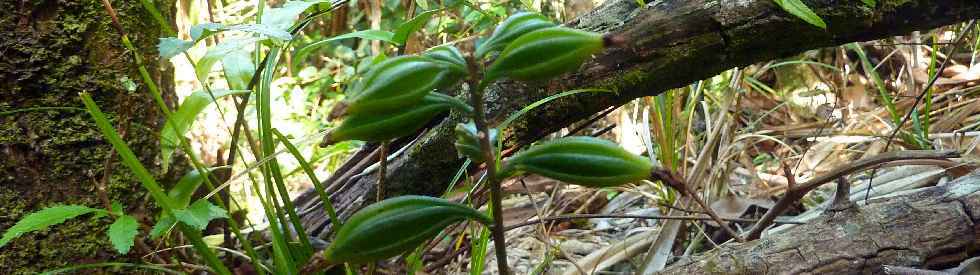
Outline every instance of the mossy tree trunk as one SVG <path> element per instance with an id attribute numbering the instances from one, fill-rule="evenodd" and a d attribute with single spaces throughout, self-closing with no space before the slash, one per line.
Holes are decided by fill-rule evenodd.
<path id="1" fill-rule="evenodd" d="M 78 95 L 81 91 L 90 93 L 143 163 L 153 171 L 159 171 L 157 135 L 165 120 L 139 75 L 133 60 L 133 53 L 125 49 L 101 1 L 18 0 L 0 2 L 0 105 L 0 233 L 28 213 L 56 204 L 78 204 L 98 208 L 104 207 L 105 199 L 120 202 L 126 211 L 146 221 L 152 220 L 154 206 L 134 176 L 118 160 L 84 108 Z M 139 262 L 137 252 L 120 257 L 112 248 L 105 233 L 111 219 L 84 216 L 41 232 L 23 235 L 0 249 L 0 274 L 26 274 L 74 264 L 113 261 Z M 168 100 L 172 98 L 172 69 L 160 70 L 155 46 L 161 34 L 160 28 L 137 0 L 111 1 L 122 25 L 141 54 L 151 74 Z M 173 0 L 156 0 L 157 6 L 168 19 L 173 13 Z"/>

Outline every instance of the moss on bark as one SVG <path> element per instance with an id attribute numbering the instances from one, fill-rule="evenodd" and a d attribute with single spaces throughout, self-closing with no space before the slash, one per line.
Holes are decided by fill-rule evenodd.
<path id="1" fill-rule="evenodd" d="M 106 169 L 111 147 L 103 139 L 88 113 L 83 112 L 78 92 L 89 92 L 147 167 L 157 172 L 158 143 L 156 137 L 164 119 L 138 74 L 130 52 L 123 48 L 118 32 L 114 29 L 101 1 L 95 0 L 69 1 L 42 0 L 38 1 L 0 1 L 0 83 L 6 84 L 0 91 L 0 232 L 4 231 L 25 215 L 45 207 L 58 204 L 77 204 L 102 208 L 95 182 L 101 182 Z M 135 252 L 127 256 L 116 255 L 104 233 L 111 221 L 107 218 L 97 220 L 84 216 L 43 231 L 22 236 L 0 249 L 0 274 L 26 274 L 74 264 L 111 261 L 139 261 Z M 172 95 L 172 70 L 153 70 L 159 62 L 155 45 L 162 32 L 138 1 L 112 1 L 122 24 L 166 95 Z M 152 218 L 152 206 L 135 177 L 114 158 L 106 188 L 109 199 L 123 203 L 128 213 Z M 166 17 L 173 14 L 173 0 L 159 0 L 155 3 Z M 129 80 L 139 85 L 135 92 L 124 89 Z M 70 107 L 66 109 L 41 109 L 37 107 Z"/>

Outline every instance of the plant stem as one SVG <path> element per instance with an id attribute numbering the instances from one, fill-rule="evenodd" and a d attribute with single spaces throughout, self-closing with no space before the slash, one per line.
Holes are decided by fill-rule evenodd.
<path id="1" fill-rule="evenodd" d="M 481 149 L 484 155 L 487 177 L 491 193 L 491 209 L 494 222 L 492 231 L 498 268 L 498 274 L 505 275 L 510 274 L 507 262 L 506 245 L 504 233 L 502 210 L 501 203 L 502 197 L 500 182 L 496 175 L 497 165 L 494 155 L 494 151 L 490 144 L 489 129 L 487 121 L 483 94 L 487 84 L 479 78 L 480 75 L 478 65 L 479 63 L 470 56 L 468 56 L 468 60 L 470 77 L 468 81 L 470 89 L 470 94 L 471 104 L 474 110 L 472 117 L 477 128 Z"/>
<path id="2" fill-rule="evenodd" d="M 380 148 L 381 152 L 380 155 L 378 175 L 376 195 L 376 201 L 379 202 L 385 199 L 385 188 L 384 184 L 385 180 L 387 164 L 387 157 L 388 153 L 389 141 L 384 141 L 380 144 Z"/>

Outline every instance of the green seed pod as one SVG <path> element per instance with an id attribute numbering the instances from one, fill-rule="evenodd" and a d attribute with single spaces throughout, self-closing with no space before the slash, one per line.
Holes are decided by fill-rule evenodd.
<path id="1" fill-rule="evenodd" d="M 349 95 L 345 112 L 347 114 L 385 113 L 415 105 L 427 94 L 442 84 L 446 83 L 446 78 L 454 74 L 452 69 L 444 62 L 438 62 L 428 57 L 416 56 L 401 56 L 391 58 L 374 65 L 361 81 Z"/>
<path id="2" fill-rule="evenodd" d="M 528 172 L 571 183 L 591 187 L 606 187 L 615 186 L 648 178 L 653 166 L 651 162 L 645 158 L 629 153 L 615 143 L 598 138 L 581 136 L 558 139 L 533 147 L 514 156 L 508 160 L 501 172 L 505 177 L 517 172 Z"/>
<path id="3" fill-rule="evenodd" d="M 509 77 L 514 79 L 527 81 L 548 79 L 570 71 L 576 70 L 582 63 L 604 47 L 602 35 L 595 33 L 561 27 L 554 27 L 534 31 L 521 36 L 508 45 L 486 72 L 486 78 L 491 81 L 503 77 Z"/>
<path id="4" fill-rule="evenodd" d="M 445 45 L 432 48 L 422 54 L 435 60 L 445 62 L 452 66 L 452 69 L 464 75 L 468 72 L 467 63 L 461 52 L 455 47 L 451 45 Z"/>
<path id="5" fill-rule="evenodd" d="M 431 94 L 425 96 L 419 104 L 389 112 L 375 113 L 356 113 L 348 115 L 339 126 L 325 136 L 320 146 L 325 146 L 347 140 L 359 140 L 375 142 L 384 141 L 411 134 L 423 126 L 438 114 L 446 111 L 454 105 L 441 96 Z"/>
<path id="6" fill-rule="evenodd" d="M 475 57 L 481 57 L 490 52 L 502 49 L 510 42 L 522 35 L 535 30 L 556 26 L 551 20 L 541 14 L 529 12 L 520 12 L 512 15 L 499 24 L 495 29 L 491 36 L 488 38 L 475 50 Z"/>
<path id="7" fill-rule="evenodd" d="M 456 141 L 454 145 L 458 153 L 469 158 L 478 163 L 484 162 L 484 154 L 481 149 L 478 133 L 476 126 L 473 122 L 470 122 L 465 124 L 461 123 L 456 125 L 455 129 Z M 498 129 L 490 129 L 490 142 L 492 146 L 497 143 Z"/>
<path id="8" fill-rule="evenodd" d="M 326 261 L 337 264 L 344 263 L 363 264 L 392 257 L 411 250 L 427 240 L 432 238 L 449 225 L 465 219 L 472 219 L 488 225 L 492 223 L 492 219 L 480 212 L 465 205 L 450 202 L 444 199 L 422 196 L 402 196 L 389 199 L 370 205 L 355 213 L 351 217 L 339 230 L 334 240 L 323 254 Z"/>

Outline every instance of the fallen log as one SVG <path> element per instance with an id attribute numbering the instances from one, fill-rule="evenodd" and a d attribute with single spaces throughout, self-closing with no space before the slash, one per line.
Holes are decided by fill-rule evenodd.
<path id="1" fill-rule="evenodd" d="M 825 210 L 822 216 L 808 223 L 745 243 L 729 243 L 702 255 L 680 260 L 658 274 L 884 274 L 883 265 L 935 270 L 955 267 L 965 259 L 976 255 L 979 237 L 976 214 L 980 212 L 980 172 L 975 172 L 950 182 L 946 185 L 916 189 L 890 196 L 871 200 L 867 205 Z"/>

